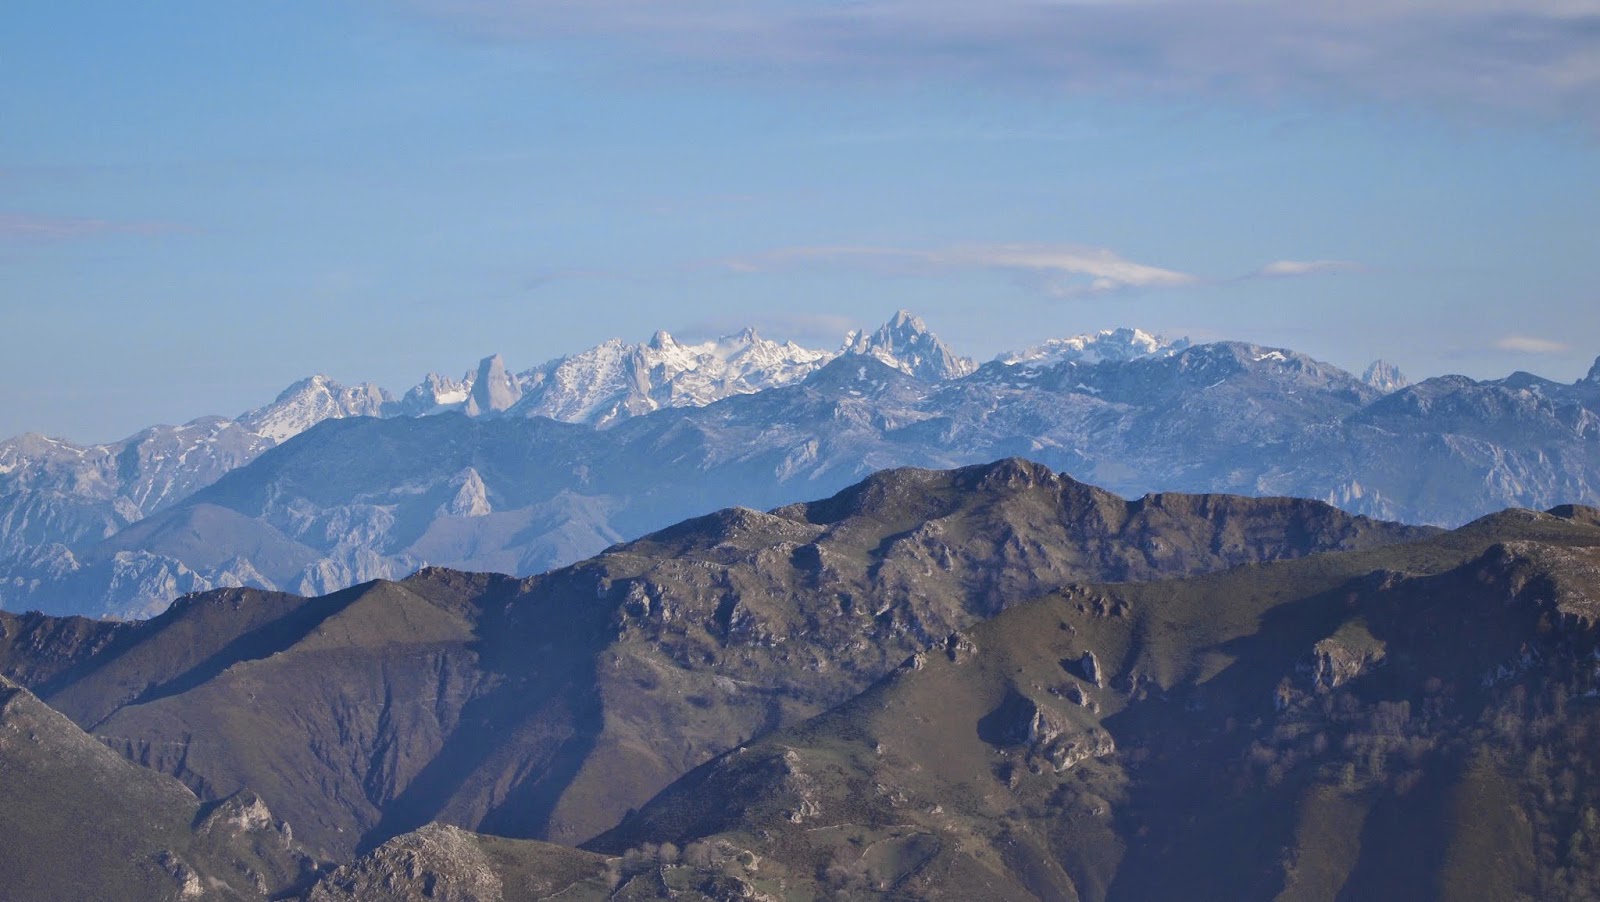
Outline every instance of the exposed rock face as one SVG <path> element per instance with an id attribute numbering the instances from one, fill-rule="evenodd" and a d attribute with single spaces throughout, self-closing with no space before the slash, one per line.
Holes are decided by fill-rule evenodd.
<path id="1" fill-rule="evenodd" d="M 1075 659 L 1063 659 L 1062 664 L 1064 669 L 1097 687 L 1104 686 L 1104 678 L 1097 659 L 1093 651 L 1085 651 L 1081 656 Z"/>
<path id="2" fill-rule="evenodd" d="M 469 416 L 477 416 L 504 411 L 513 406 L 522 395 L 522 387 L 507 373 L 501 355 L 495 354 L 481 361 L 466 404 L 466 411 Z"/>
<path id="3" fill-rule="evenodd" d="M 1000 748 L 1017 748 L 1028 763 L 1041 762 L 1058 774 L 1085 760 L 1112 754 L 1116 747 L 1112 736 L 1100 727 L 1082 728 L 1052 708 L 1012 689 L 1001 705 L 978 722 L 979 736 Z"/>
<path id="4" fill-rule="evenodd" d="M 1385 644 L 1371 636 L 1362 624 L 1353 624 L 1337 636 L 1319 641 L 1313 648 L 1310 675 L 1313 691 L 1325 693 L 1344 685 L 1384 661 L 1386 650 Z"/>
<path id="5" fill-rule="evenodd" d="M 308 902 L 364 902 L 376 899 L 412 902 L 503 902 L 504 884 L 490 860 L 469 833 L 446 825 L 431 825 L 415 832 L 395 838 L 354 864 L 342 867 L 320 880 L 307 897 Z"/>
<path id="6" fill-rule="evenodd" d="M 488 490 L 476 469 L 468 467 L 458 477 L 459 488 L 449 502 L 439 508 L 439 516 L 460 517 L 480 517 L 494 512 L 488 497 Z"/>
<path id="7" fill-rule="evenodd" d="M 293 835 L 291 826 L 275 817 L 257 794 L 249 790 L 242 790 L 212 805 L 197 824 L 197 830 L 206 833 L 220 832 L 237 835 L 255 833 L 281 843 L 286 849 L 292 847 Z"/>
<path id="8" fill-rule="evenodd" d="M 1380 359 L 1372 362 L 1362 374 L 1362 381 L 1383 393 L 1387 394 L 1408 387 L 1411 383 L 1394 363 Z"/>

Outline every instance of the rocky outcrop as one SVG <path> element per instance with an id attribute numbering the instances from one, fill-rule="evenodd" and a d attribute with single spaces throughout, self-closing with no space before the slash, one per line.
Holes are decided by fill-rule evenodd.
<path id="1" fill-rule="evenodd" d="M 487 856 L 468 832 L 446 825 L 434 825 L 394 838 L 354 864 L 341 867 L 319 881 L 307 896 L 307 902 L 359 902 L 378 898 L 399 902 L 503 902 L 505 885 Z"/>
<path id="2" fill-rule="evenodd" d="M 1312 691 L 1322 693 L 1331 691 L 1370 671 L 1385 660 L 1386 648 L 1384 643 L 1375 639 L 1362 626 L 1345 629 L 1337 636 L 1319 641 L 1313 648 L 1309 668 L 1309 678 Z"/>

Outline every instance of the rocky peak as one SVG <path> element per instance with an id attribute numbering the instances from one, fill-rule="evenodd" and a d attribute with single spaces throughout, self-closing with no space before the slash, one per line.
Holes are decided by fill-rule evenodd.
<path id="1" fill-rule="evenodd" d="M 456 476 L 452 482 L 457 488 L 451 500 L 443 504 L 436 512 L 436 516 L 475 517 L 486 515 L 494 511 L 488 497 L 488 490 L 476 468 L 468 467 Z"/>
<path id="2" fill-rule="evenodd" d="M 1600 357 L 1597 357 L 1583 381 L 1592 384 L 1600 385 Z"/>
<path id="3" fill-rule="evenodd" d="M 283 391 L 273 403 L 242 414 L 238 421 L 240 425 L 275 442 L 285 441 L 323 420 L 353 416 L 380 416 L 393 400 L 385 391 L 368 382 L 348 387 L 319 374 L 295 382 Z"/>
<path id="4" fill-rule="evenodd" d="M 847 334 L 843 354 L 872 357 L 913 377 L 927 381 L 942 381 L 967 375 L 976 370 L 976 363 L 969 358 L 957 356 L 927 328 L 925 323 L 905 310 L 900 310 L 886 323 L 870 336 L 858 331 Z"/>
<path id="5" fill-rule="evenodd" d="M 501 355 L 495 354 L 481 361 L 467 401 L 466 412 L 472 416 L 503 411 L 511 407 L 522 396 L 522 389 L 506 370 Z"/>
<path id="6" fill-rule="evenodd" d="M 425 415 L 460 408 L 468 398 L 474 373 L 469 372 L 460 380 L 452 379 L 430 371 L 421 383 L 408 390 L 400 400 L 385 409 L 388 415 L 409 416 Z"/>
<path id="7" fill-rule="evenodd" d="M 1411 384 L 1410 379 L 1406 379 L 1405 373 L 1400 373 L 1400 368 L 1386 360 L 1373 360 L 1362 370 L 1362 381 L 1383 393 L 1396 392 Z"/>
<path id="8" fill-rule="evenodd" d="M 1365 370 L 1362 375 L 1362 381 L 1381 392 L 1386 394 L 1408 387 L 1411 383 L 1395 364 L 1381 358 L 1372 362 Z"/>

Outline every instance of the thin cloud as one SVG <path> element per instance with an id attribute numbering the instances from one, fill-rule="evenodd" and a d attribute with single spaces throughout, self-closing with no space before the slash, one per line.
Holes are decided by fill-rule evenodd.
<path id="1" fill-rule="evenodd" d="M 1296 278 L 1362 270 L 1361 265 L 1350 261 L 1273 261 L 1238 279 L 1217 279 L 1127 259 L 1109 249 L 1066 244 L 973 244 L 934 249 L 914 249 L 862 246 L 796 247 L 716 261 L 718 267 L 738 273 L 756 273 L 800 267 L 848 267 L 901 276 L 925 276 L 951 270 L 985 270 L 1008 274 L 1055 297 L 1070 298 L 1136 291 L 1163 290 L 1257 278 Z"/>
<path id="2" fill-rule="evenodd" d="M 1294 260 L 1280 260 L 1267 263 L 1250 276 L 1254 278 L 1287 278 L 1363 271 L 1364 267 L 1360 264 L 1351 261 L 1331 260 L 1300 261 Z"/>
<path id="3" fill-rule="evenodd" d="M 23 242 L 60 242 L 109 235 L 135 235 L 150 236 L 185 231 L 182 227 L 169 223 L 150 221 L 117 221 L 88 218 L 43 216 L 19 213 L 0 213 L 0 241 Z"/>
<path id="4" fill-rule="evenodd" d="M 721 64 L 714 71 L 760 71 L 816 77 L 948 78 L 1027 83 L 1050 89 L 1276 96 L 1301 92 L 1340 99 L 1440 103 L 1479 114 L 1489 109 L 1582 118 L 1600 124 L 1600 11 L 1591 0 L 1308 0 L 1296 3 L 1241 3 L 1234 0 L 998 0 L 982 4 L 951 0 L 858 0 L 846 3 L 805 3 L 788 0 L 527 0 L 407 0 L 410 6 L 471 34 L 498 40 L 557 42 L 575 37 L 622 40 L 649 57 Z"/>
<path id="5" fill-rule="evenodd" d="M 1549 355 L 1564 354 L 1572 351 L 1572 346 L 1562 342 L 1530 336 L 1511 334 L 1498 340 L 1493 344 L 1497 349 L 1519 353 Z"/>
<path id="6" fill-rule="evenodd" d="M 1202 280 L 1191 274 L 1128 260 L 1107 249 L 1069 245 L 1028 244 L 976 244 L 929 250 L 874 247 L 817 247 L 791 248 L 722 261 L 723 266 L 735 272 L 759 272 L 799 266 L 849 266 L 906 275 L 927 275 L 952 269 L 989 270 L 1013 275 L 1057 297 L 1073 297 L 1139 289 L 1173 288 L 1197 283 Z"/>

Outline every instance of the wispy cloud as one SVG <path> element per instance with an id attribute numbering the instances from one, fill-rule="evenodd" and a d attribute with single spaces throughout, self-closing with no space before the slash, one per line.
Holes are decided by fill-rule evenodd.
<path id="1" fill-rule="evenodd" d="M 65 241 L 109 235 L 138 235 L 151 236 L 188 230 L 176 224 L 152 221 L 117 221 L 89 218 L 67 217 L 0 212 L 0 241 L 19 242 L 50 242 Z"/>
<path id="2" fill-rule="evenodd" d="M 797 267 L 854 267 L 902 275 L 929 275 L 954 269 L 985 270 L 1008 274 L 1055 297 L 1068 298 L 1136 291 L 1172 289 L 1226 281 L 1128 259 L 1107 248 L 1064 244 L 972 244 L 933 249 L 915 249 L 863 246 L 837 246 L 788 248 L 718 261 L 719 266 L 735 272 L 755 273 Z M 1272 277 L 1277 278 L 1313 276 L 1361 269 L 1358 264 L 1346 261 L 1284 261 L 1270 263 L 1242 278 Z"/>
<path id="3" fill-rule="evenodd" d="M 1269 97 L 1306 92 L 1338 98 L 1441 103 L 1480 113 L 1487 108 L 1600 119 L 1600 9 L 1590 0 L 1305 0 L 1301 2 L 1245 3 L 1234 0 L 996 0 L 854 0 L 850 2 L 799 2 L 788 0 L 407 0 L 411 6 L 477 35 L 502 40 L 560 41 L 576 36 L 626 40 L 643 54 L 753 69 L 829 77 L 946 77 L 1029 82 L 1050 89 L 1225 93 Z"/>
<path id="4" fill-rule="evenodd" d="M 1569 353 L 1573 347 L 1564 342 L 1516 334 L 1512 334 L 1497 340 L 1493 345 L 1500 350 L 1520 353 L 1549 355 Z"/>
<path id="5" fill-rule="evenodd" d="M 1250 275 L 1256 278 L 1285 278 L 1364 271 L 1365 267 L 1352 261 L 1328 260 L 1302 261 L 1292 260 L 1281 260 L 1268 263 Z"/>
<path id="6" fill-rule="evenodd" d="M 1107 249 L 1069 245 L 1029 244 L 974 244 L 935 249 L 909 249 L 874 247 L 815 247 L 791 248 L 723 261 L 724 267 L 739 272 L 755 272 L 798 266 L 853 266 L 921 276 L 948 269 L 990 270 L 1014 275 L 1056 297 L 1082 296 L 1134 289 L 1172 288 L 1199 282 L 1195 275 L 1128 260 Z"/>

